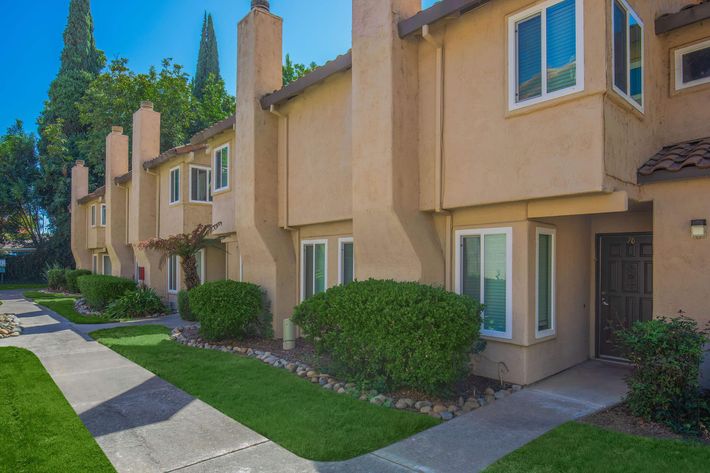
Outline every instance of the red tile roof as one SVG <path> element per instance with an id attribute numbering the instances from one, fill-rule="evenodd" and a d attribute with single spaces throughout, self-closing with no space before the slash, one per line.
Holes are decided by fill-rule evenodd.
<path id="1" fill-rule="evenodd" d="M 105 194 L 105 186 L 101 186 L 94 191 L 77 200 L 78 204 L 85 204 L 91 201 L 100 197 L 103 197 Z"/>
<path id="2" fill-rule="evenodd" d="M 191 144 L 189 145 L 179 146 L 166 151 L 157 157 L 143 163 L 144 169 L 148 170 L 159 166 L 169 161 L 174 157 L 207 148 L 207 144 Z"/>
<path id="3" fill-rule="evenodd" d="M 710 176 L 710 137 L 687 141 L 664 147 L 638 170 L 638 179 L 639 183 L 678 178 L 705 176 Z"/>

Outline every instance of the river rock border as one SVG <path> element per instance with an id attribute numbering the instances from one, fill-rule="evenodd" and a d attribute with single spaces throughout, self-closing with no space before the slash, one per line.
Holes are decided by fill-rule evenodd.
<path id="1" fill-rule="evenodd" d="M 19 336 L 22 332 L 22 328 L 20 324 L 20 320 L 13 314 L 0 314 L 0 339 Z"/>
<path id="2" fill-rule="evenodd" d="M 447 421 L 492 403 L 522 389 L 521 385 L 514 385 L 507 389 L 495 390 L 489 386 L 479 396 L 461 397 L 455 402 L 444 403 L 436 402 L 427 399 L 393 398 L 373 390 L 359 390 L 354 383 L 336 379 L 301 362 L 285 360 L 271 353 L 235 345 L 215 345 L 195 335 L 195 326 L 173 328 L 171 335 L 171 339 L 181 344 L 192 347 L 228 352 L 257 359 L 274 367 L 284 369 L 315 384 L 319 384 L 324 389 L 333 391 L 339 394 L 347 394 L 360 400 L 387 407 L 416 412 L 427 415 Z"/>

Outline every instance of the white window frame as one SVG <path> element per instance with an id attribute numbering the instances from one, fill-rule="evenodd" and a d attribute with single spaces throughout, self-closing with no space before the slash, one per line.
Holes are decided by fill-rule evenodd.
<path id="1" fill-rule="evenodd" d="M 168 200 L 170 205 L 177 204 L 181 203 L 181 171 L 180 173 L 181 167 L 177 166 L 169 169 L 169 184 L 168 188 L 169 192 L 169 198 Z M 173 184 L 174 182 L 173 177 L 173 173 L 177 173 L 178 179 L 177 200 L 173 200 Z"/>
<path id="2" fill-rule="evenodd" d="M 341 285 L 343 284 L 343 250 L 344 244 L 349 243 L 354 244 L 353 237 L 344 237 L 338 239 L 338 284 Z M 353 253 L 353 282 L 355 279 L 355 265 L 354 250 Z"/>
<path id="3" fill-rule="evenodd" d="M 610 19 L 611 25 L 610 29 L 611 39 L 611 49 L 612 53 L 611 60 L 611 67 L 612 73 L 611 80 L 613 90 L 625 100 L 643 114 L 646 101 L 645 96 L 645 84 L 646 86 L 645 75 L 645 24 L 626 0 L 614 0 L 610 0 L 611 9 L 610 10 Z M 632 16 L 641 27 L 641 63 L 642 79 L 641 104 L 638 104 L 629 93 L 624 92 L 615 85 L 615 78 L 614 43 L 614 33 L 613 29 L 614 15 L 614 6 L 616 1 L 626 10 L 627 15 Z M 630 62 L 630 35 L 627 35 L 626 53 L 627 65 L 626 63 L 627 87 L 631 91 Z M 628 20 L 626 26 L 628 29 Z"/>
<path id="4" fill-rule="evenodd" d="M 682 67 L 683 65 L 682 60 L 684 55 L 703 49 L 710 48 L 710 38 L 697 43 L 676 49 L 674 52 L 675 72 L 675 90 L 677 91 L 704 84 L 710 83 L 710 77 L 703 78 L 694 80 L 687 83 L 683 83 L 683 71 Z"/>
<path id="5" fill-rule="evenodd" d="M 230 147 L 228 143 L 215 149 L 213 153 L 213 157 L 212 161 L 213 169 L 212 173 L 213 179 L 213 189 L 214 193 L 229 190 L 230 186 L 231 158 L 231 152 Z M 218 174 L 222 175 L 221 174 L 221 162 L 219 169 L 216 166 L 216 159 L 217 153 L 226 148 L 227 150 L 227 184 L 222 186 L 218 188 L 217 185 Z"/>
<path id="6" fill-rule="evenodd" d="M 211 174 L 212 172 L 212 168 L 207 166 L 195 165 L 190 165 L 189 168 L 189 202 L 191 203 L 212 204 L 212 178 Z M 208 200 L 205 201 L 201 200 L 194 200 L 192 197 L 192 184 L 193 176 L 192 169 L 199 169 L 207 171 L 207 179 L 206 183 L 208 187 L 207 192 L 207 196 Z"/>
<path id="7" fill-rule="evenodd" d="M 305 289 L 304 268 L 305 270 L 304 261 L 304 249 L 306 245 L 311 245 L 324 244 L 324 252 L 325 256 L 324 269 L 324 290 L 329 289 L 328 282 L 328 239 L 313 239 L 311 240 L 302 240 L 300 247 L 300 266 L 299 270 L 300 274 L 300 291 L 301 301 L 305 301 Z M 314 275 L 313 273 L 314 282 L 313 286 L 315 287 L 315 264 L 314 267 Z"/>
<path id="8" fill-rule="evenodd" d="M 90 208 L 90 226 L 94 229 L 97 225 L 97 221 L 96 204 L 92 204 Z"/>
<path id="9" fill-rule="evenodd" d="M 535 330 L 536 338 L 543 338 L 552 336 L 556 334 L 556 229 L 544 227 L 537 227 L 536 231 L 535 252 L 535 258 L 536 262 L 535 267 Z M 551 236 L 551 301 L 550 328 L 545 330 L 539 330 L 539 271 L 540 259 L 539 251 L 540 235 L 547 235 Z"/>
<path id="10" fill-rule="evenodd" d="M 168 293 L 171 294 L 175 294 L 179 292 L 180 288 L 180 258 L 176 255 L 172 255 L 168 257 L 167 285 Z M 170 273 L 171 271 L 170 260 L 175 257 L 175 288 L 171 290 L 170 283 L 170 278 L 171 280 Z"/>
<path id="11" fill-rule="evenodd" d="M 107 275 L 111 275 L 111 273 L 106 274 L 106 261 L 108 258 L 109 264 L 111 264 L 110 257 L 111 256 L 107 254 L 103 254 L 102 257 L 102 274 Z"/>
<path id="12" fill-rule="evenodd" d="M 93 254 L 92 257 L 92 273 L 95 274 L 99 274 L 98 261 L 98 256 L 97 254 Z"/>
<path id="13" fill-rule="evenodd" d="M 99 211 L 99 225 L 102 227 L 106 227 L 107 223 L 107 205 L 105 204 L 100 204 Z"/>
<path id="14" fill-rule="evenodd" d="M 483 329 L 484 325 L 482 320 L 481 327 L 481 335 L 495 338 L 508 339 L 512 339 L 513 311 L 512 285 L 513 275 L 513 261 L 512 240 L 513 234 L 512 227 L 499 227 L 495 228 L 483 228 L 459 230 L 455 232 L 456 246 L 455 271 L 455 292 L 462 295 L 462 283 L 461 278 L 462 262 L 462 241 L 463 237 L 472 236 L 480 236 L 483 245 L 485 245 L 485 235 L 502 234 L 506 234 L 506 332 L 501 332 Z M 481 298 L 484 299 L 485 289 L 485 255 L 484 248 L 482 245 L 481 257 Z M 481 303 L 486 304 L 482 299 Z"/>
<path id="15" fill-rule="evenodd" d="M 583 0 L 575 0 L 576 68 L 576 84 L 567 88 L 547 93 L 547 50 L 546 9 L 564 0 L 547 0 L 508 18 L 508 96 L 509 111 L 515 110 L 583 91 L 584 87 L 584 33 Z M 541 73 L 542 95 L 537 97 L 518 102 L 517 97 L 518 74 L 517 69 L 517 39 L 516 24 L 537 14 L 541 14 L 541 60 L 542 66 Z"/>

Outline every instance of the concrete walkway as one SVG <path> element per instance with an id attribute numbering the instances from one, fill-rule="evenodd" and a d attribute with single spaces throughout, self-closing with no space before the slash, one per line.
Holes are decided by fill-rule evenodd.
<path id="1" fill-rule="evenodd" d="M 293 473 L 330 472 L 394 473 L 399 472 L 477 472 L 506 454 L 562 423 L 588 414 L 618 402 L 626 389 L 622 379 L 627 370 L 621 366 L 590 361 L 488 406 L 369 454 L 345 462 L 321 463 L 302 459 L 93 340 L 86 335 L 90 331 L 115 325 L 82 326 L 73 324 L 60 316 L 23 299 L 19 291 L 0 291 L 0 311 L 14 313 L 21 319 L 24 330 L 22 337 L 0 340 L 0 346 L 12 345 L 27 348 L 36 354 L 110 460 L 119 472 L 276 472 Z M 164 325 L 173 326 L 181 323 L 178 317 L 160 319 Z"/>

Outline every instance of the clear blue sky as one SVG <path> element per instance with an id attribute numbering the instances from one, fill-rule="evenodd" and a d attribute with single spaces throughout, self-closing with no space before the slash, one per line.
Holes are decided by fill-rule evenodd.
<path id="1" fill-rule="evenodd" d="M 248 11 L 251 0 L 95 0 L 91 0 L 97 46 L 105 52 L 108 59 L 126 56 L 133 71 L 144 72 L 152 65 L 158 66 L 162 58 L 171 57 L 193 75 L 196 62 L 203 11 L 212 12 L 219 48 L 221 72 L 231 94 L 235 93 L 236 59 L 236 24 Z M 32 1 L 0 0 L 0 65 L 0 90 L 3 98 L 0 104 L 0 134 L 18 118 L 23 120 L 27 129 L 34 130 L 36 119 L 46 98 L 49 85 L 58 70 L 69 0 L 36 0 Z M 351 44 L 351 0 L 271 0 L 271 10 L 284 19 L 284 53 L 288 52 L 294 61 L 306 63 L 313 61 L 320 64 L 348 50 Z M 424 0 L 425 7 L 434 1 Z"/>

